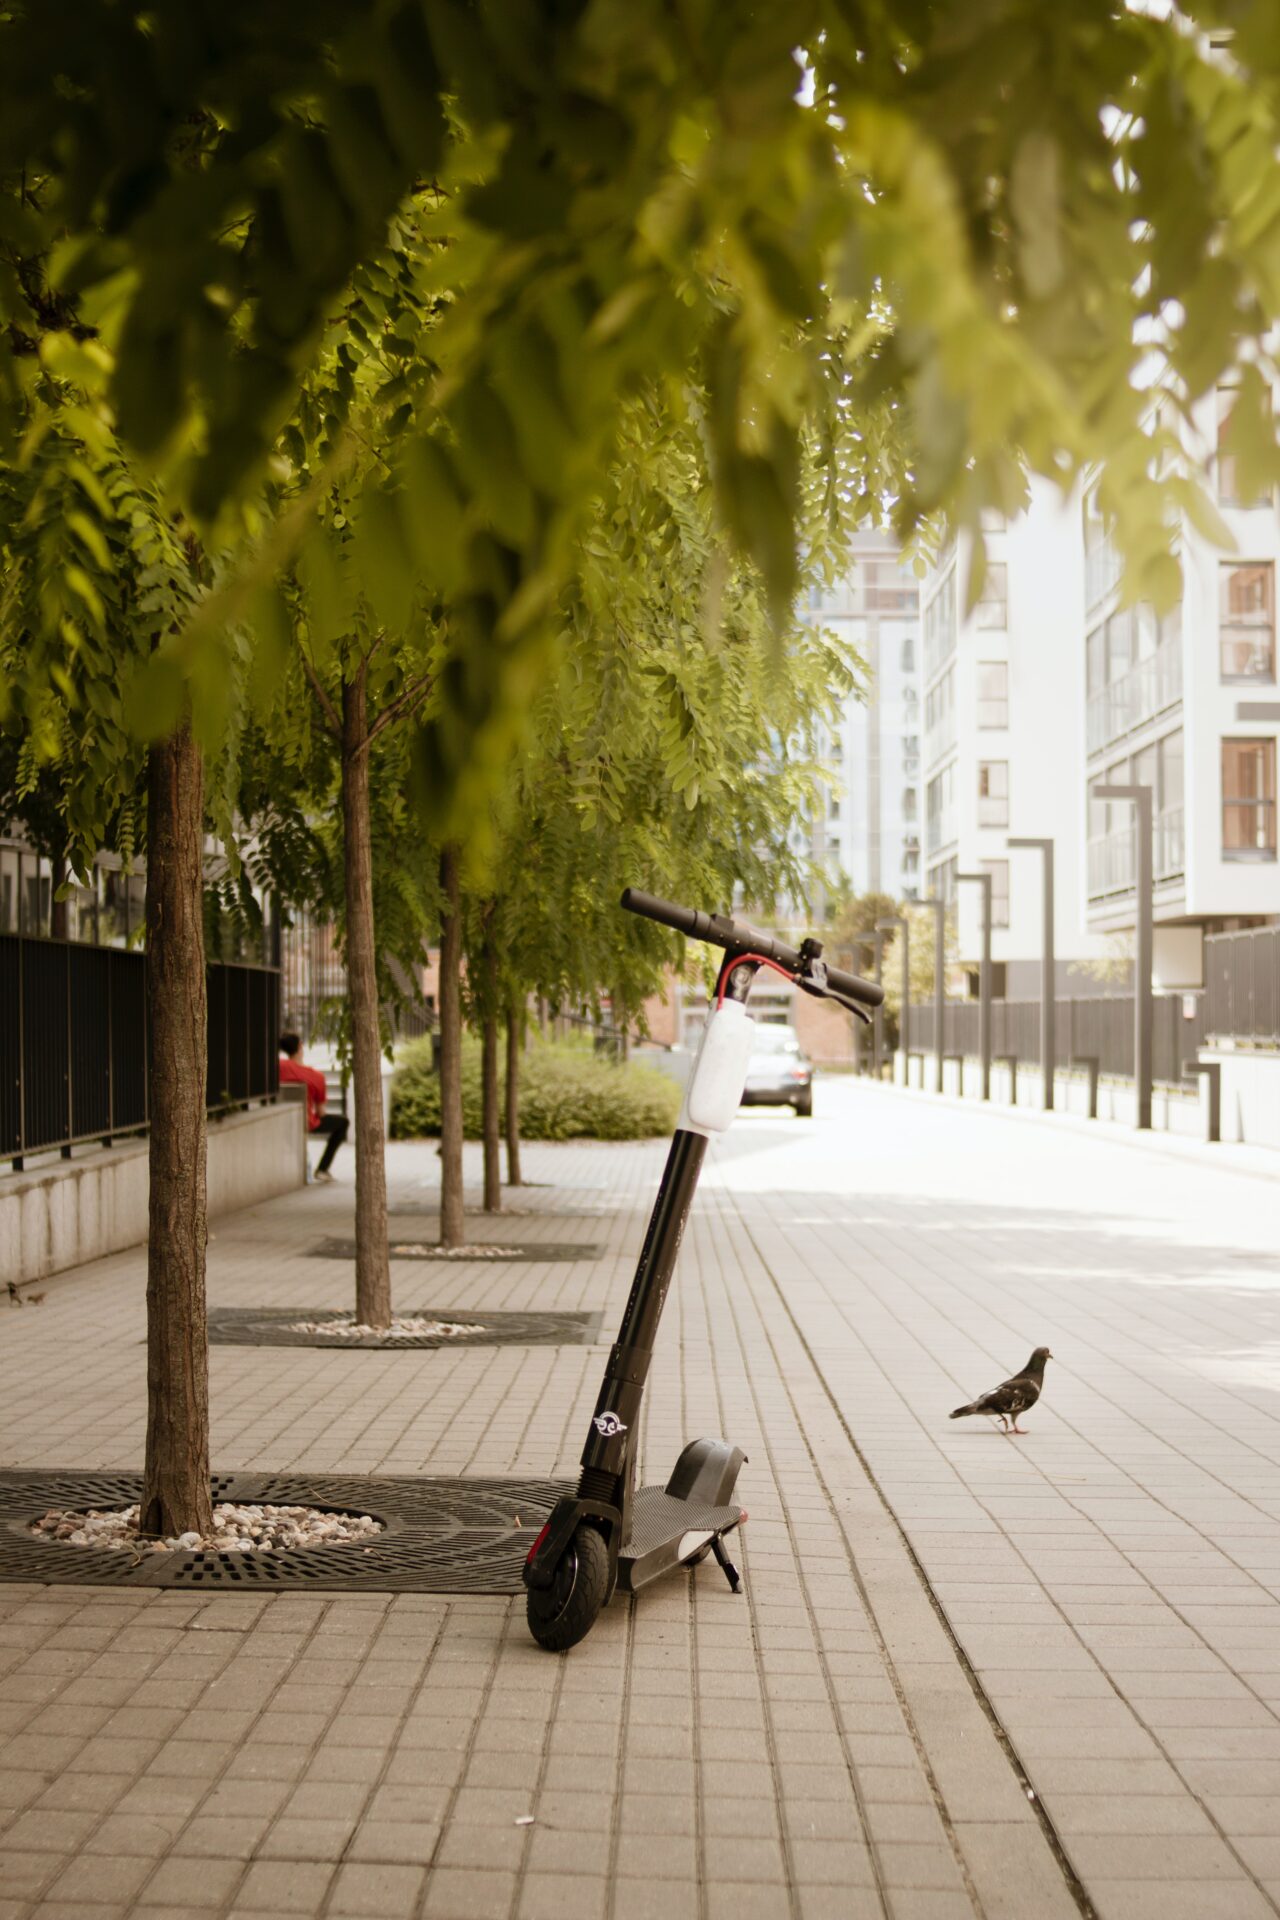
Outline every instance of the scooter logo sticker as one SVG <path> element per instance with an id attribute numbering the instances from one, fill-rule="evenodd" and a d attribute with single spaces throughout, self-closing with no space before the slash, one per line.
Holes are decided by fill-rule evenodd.
<path id="1" fill-rule="evenodd" d="M 593 1424 L 602 1437 L 610 1438 L 626 1432 L 627 1428 L 613 1411 L 605 1411 L 593 1417 Z"/>

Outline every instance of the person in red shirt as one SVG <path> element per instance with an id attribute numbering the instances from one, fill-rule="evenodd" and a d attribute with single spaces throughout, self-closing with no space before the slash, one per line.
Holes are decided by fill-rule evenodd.
<path id="1" fill-rule="evenodd" d="M 349 1126 L 348 1117 L 342 1114 L 325 1115 L 324 1110 L 328 1093 L 324 1073 L 301 1062 L 301 1038 L 296 1032 L 287 1032 L 280 1035 L 279 1046 L 282 1056 L 279 1071 L 280 1083 L 301 1084 L 305 1088 L 308 1127 L 310 1132 L 327 1136 L 325 1147 L 313 1179 L 320 1182 L 332 1182 L 331 1165 L 338 1149 L 346 1139 Z"/>

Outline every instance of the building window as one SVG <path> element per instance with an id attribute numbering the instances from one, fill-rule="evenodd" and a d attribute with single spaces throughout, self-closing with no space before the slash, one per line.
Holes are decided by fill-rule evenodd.
<path id="1" fill-rule="evenodd" d="M 916 787 L 906 787 L 903 792 L 902 810 L 904 820 L 914 821 L 917 817 L 917 808 L 918 804 L 917 791 Z"/>
<path id="2" fill-rule="evenodd" d="M 1007 928 L 1009 924 L 1009 860 L 980 860 L 980 870 L 991 875 L 992 882 L 992 926 L 996 928 Z"/>
<path id="3" fill-rule="evenodd" d="M 1222 748 L 1223 857 L 1227 860 L 1275 860 L 1277 856 L 1276 789 L 1276 741 L 1272 739 L 1223 739 Z"/>
<path id="4" fill-rule="evenodd" d="M 837 795 L 832 795 L 829 806 L 829 818 L 832 823 L 839 823 L 841 816 L 841 801 Z"/>
<path id="5" fill-rule="evenodd" d="M 1009 771 L 1007 762 L 980 762 L 978 768 L 978 826 L 983 827 L 1006 827 L 1009 823 Z"/>
<path id="6" fill-rule="evenodd" d="M 975 621 L 978 628 L 989 630 L 1004 630 L 1007 625 L 1007 568 L 1005 563 L 990 563 L 987 568 L 980 596 L 975 609 Z"/>
<path id="7" fill-rule="evenodd" d="M 1220 563 L 1220 655 L 1222 680 L 1275 680 L 1274 564 L 1270 561 L 1246 564 Z"/>
<path id="8" fill-rule="evenodd" d="M 903 641 L 901 656 L 901 672 L 906 673 L 914 673 L 916 667 L 915 646 L 914 638 L 908 637 Z"/>
<path id="9" fill-rule="evenodd" d="M 1006 662 L 989 662 L 978 665 L 977 724 L 984 729 L 1004 728 L 1008 727 L 1008 667 Z"/>
<path id="10" fill-rule="evenodd" d="M 931 677 L 955 649 L 957 629 L 955 569 L 953 564 L 944 576 L 937 591 L 923 609 L 923 649 L 925 674 Z"/>

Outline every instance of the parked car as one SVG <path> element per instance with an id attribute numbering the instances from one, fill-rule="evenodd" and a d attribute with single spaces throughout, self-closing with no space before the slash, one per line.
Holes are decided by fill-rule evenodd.
<path id="1" fill-rule="evenodd" d="M 742 1105 L 791 1105 L 798 1117 L 811 1117 L 813 1066 L 802 1050 L 794 1032 L 788 1025 L 758 1025 L 749 1062 Z"/>

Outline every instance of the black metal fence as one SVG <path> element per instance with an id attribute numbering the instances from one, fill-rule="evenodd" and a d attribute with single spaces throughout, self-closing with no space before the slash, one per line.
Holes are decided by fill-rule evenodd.
<path id="1" fill-rule="evenodd" d="M 1101 1074 L 1132 1078 L 1134 1067 L 1134 999 L 1130 994 L 1057 999 L 1055 1046 L 1060 1067 L 1094 1058 Z M 1153 1079 L 1160 1084 L 1182 1085 L 1184 1065 L 1195 1061 L 1206 1036 L 1204 994 L 1156 995 L 1153 1004 Z M 992 1058 L 1015 1056 L 1020 1064 L 1039 1065 L 1041 1058 L 1041 1002 L 996 1000 L 992 1004 Z M 952 1001 L 944 1006 L 944 1053 L 979 1057 L 979 1005 L 971 1001 Z M 932 1002 L 911 1005 L 910 1040 L 912 1052 L 935 1053 L 935 1007 Z"/>
<path id="2" fill-rule="evenodd" d="M 108 1144 L 116 1137 L 144 1130 L 148 1123 L 145 954 L 121 949 L 0 933 L 0 1156 L 20 1168 L 24 1155 L 92 1140 Z M 208 968 L 208 1105 L 211 1112 L 274 1096 L 278 1090 L 278 981 L 276 969 L 219 963 Z"/>
<path id="3" fill-rule="evenodd" d="M 279 954 L 282 1031 L 296 1030 L 305 1042 L 332 1041 L 341 1029 L 348 992 L 347 975 L 335 925 L 296 907 L 281 930 Z M 435 1007 L 422 998 L 415 982 L 397 967 L 403 996 L 384 1009 L 394 1040 L 418 1038 L 435 1030 Z"/>
<path id="4" fill-rule="evenodd" d="M 1280 928 L 1266 928 L 1210 936 L 1205 939 L 1206 1031 L 1212 1041 L 1228 1040 L 1239 1046 L 1280 1048 Z"/>

